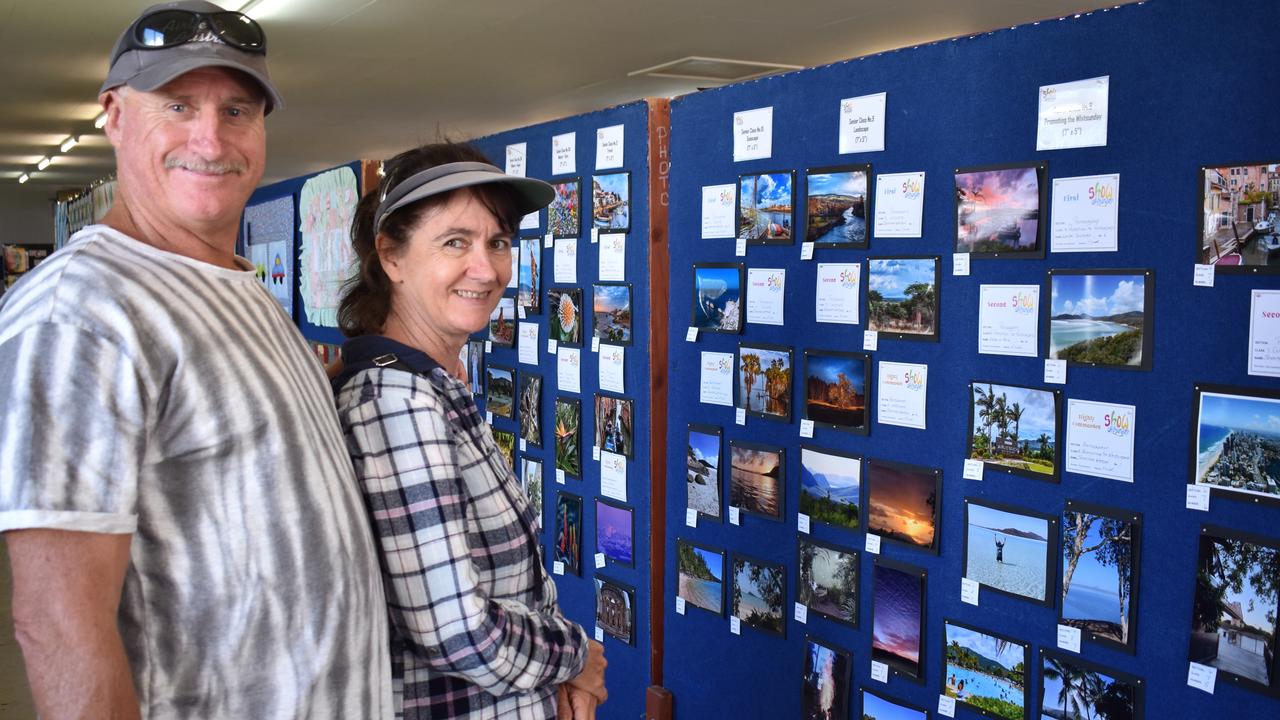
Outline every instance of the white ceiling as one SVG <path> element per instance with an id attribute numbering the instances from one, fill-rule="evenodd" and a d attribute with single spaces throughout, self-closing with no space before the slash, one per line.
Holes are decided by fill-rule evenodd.
<path id="1" fill-rule="evenodd" d="M 250 9 L 267 30 L 271 72 L 289 107 L 269 118 L 267 182 L 297 176 L 357 158 L 379 158 L 439 137 L 472 137 L 597 109 L 648 96 L 675 96 L 708 84 L 694 81 L 627 76 L 632 71 L 694 55 L 804 66 L 814 66 L 891 49 L 1104 7 L 1098 0 L 800 0 L 777 2 L 746 0 L 265 0 Z M 0 207 L 46 203 L 60 189 L 83 186 L 113 169 L 111 147 L 91 123 L 100 110 L 95 96 L 106 71 L 107 56 L 119 32 L 150 2 L 143 0 L 0 0 Z M 72 134 L 81 134 L 82 143 L 21 186 L 16 179 Z M 224 6 L 243 5 L 245 0 L 224 0 Z"/>

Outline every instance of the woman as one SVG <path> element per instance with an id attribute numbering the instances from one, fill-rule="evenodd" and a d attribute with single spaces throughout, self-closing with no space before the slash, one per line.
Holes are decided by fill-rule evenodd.
<path id="1" fill-rule="evenodd" d="M 534 517 L 469 392 L 457 359 L 470 334 L 483 329 L 510 279 L 512 239 L 521 217 L 550 203 L 554 190 L 542 181 L 507 176 L 466 145 L 436 144 L 407 151 L 386 162 L 383 182 L 359 202 L 351 234 L 361 271 L 344 289 L 338 323 L 350 339 L 344 347 L 345 370 L 334 381 L 346 441 L 379 540 L 390 613 L 398 718 L 551 718 L 572 708 L 576 717 L 589 718 L 605 697 L 603 648 L 558 610 L 555 586 L 543 569 Z"/>

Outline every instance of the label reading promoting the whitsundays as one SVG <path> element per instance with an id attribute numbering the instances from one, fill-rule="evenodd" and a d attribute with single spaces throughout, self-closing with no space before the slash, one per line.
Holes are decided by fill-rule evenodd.
<path id="1" fill-rule="evenodd" d="M 1280 377 L 1280 290 L 1255 290 L 1251 294 L 1248 374 L 1261 376 Z"/>
<path id="2" fill-rule="evenodd" d="M 599 170 L 617 168 L 621 168 L 623 164 L 624 136 L 624 125 L 616 125 L 598 129 L 596 133 L 596 157 L 595 168 Z"/>
<path id="3" fill-rule="evenodd" d="M 978 353 L 989 354 L 1034 357 L 1038 355 L 1039 285 L 989 285 L 983 284 L 980 288 Z"/>
<path id="4" fill-rule="evenodd" d="M 1105 146 L 1107 142 L 1109 75 L 1095 78 L 1053 85 L 1043 86 L 1039 89 L 1039 105 L 1036 151 L 1086 147 Z"/>
<path id="5" fill-rule="evenodd" d="M 552 175 L 568 174 L 576 172 L 576 132 L 570 132 L 552 137 Z"/>
<path id="6" fill-rule="evenodd" d="M 748 268 L 747 316 L 747 322 L 755 324 L 783 325 L 784 321 L 785 269 L 761 268 Z"/>
<path id="7" fill-rule="evenodd" d="M 1105 252 L 1118 250 L 1118 212 L 1119 174 L 1054 178 L 1052 183 L 1051 252 Z"/>
<path id="8" fill-rule="evenodd" d="M 524 177 L 526 173 L 527 143 L 521 143 L 506 145 L 505 170 L 505 174 Z"/>
<path id="9" fill-rule="evenodd" d="M 731 407 L 733 406 L 733 376 L 734 354 L 703 351 L 701 355 L 700 402 Z"/>
<path id="10" fill-rule="evenodd" d="M 1128 482 L 1133 482 L 1133 459 L 1136 407 L 1129 405 L 1067 399 L 1067 446 L 1065 471 Z"/>
<path id="11" fill-rule="evenodd" d="M 860 312 L 859 297 L 861 263 L 818 263 L 816 285 L 816 322 L 858 325 Z"/>
<path id="12" fill-rule="evenodd" d="M 624 348 L 621 346 L 602 343 L 599 347 L 599 354 L 598 377 L 600 389 L 621 394 L 625 392 L 624 387 Z"/>
<path id="13" fill-rule="evenodd" d="M 842 100 L 840 104 L 839 137 L 839 153 L 844 154 L 884 150 L 886 93 L 880 93 Z"/>
<path id="14" fill-rule="evenodd" d="M 706 239 L 735 237 L 735 184 L 725 184 L 724 185 L 704 186 L 702 192 L 701 238 Z"/>
<path id="15" fill-rule="evenodd" d="M 556 283 L 577 284 L 577 269 L 578 247 L 577 238 L 557 238 L 554 242 L 553 278 Z"/>
<path id="16" fill-rule="evenodd" d="M 598 267 L 599 281 L 625 281 L 625 267 L 626 235 L 622 233 L 607 233 L 599 235 L 599 254 Z"/>
<path id="17" fill-rule="evenodd" d="M 565 392 L 581 393 L 581 383 L 581 348 L 562 347 L 557 353 L 557 385 L 558 389 Z"/>
<path id="18" fill-rule="evenodd" d="M 892 174 L 881 174 L 876 177 L 873 235 L 882 238 L 918 238 L 922 236 L 923 201 L 925 172 L 909 172 Z"/>
<path id="19" fill-rule="evenodd" d="M 877 419 L 881 423 L 926 430 L 927 365 L 881 361 L 878 368 Z"/>
<path id="20" fill-rule="evenodd" d="M 773 114 L 773 106 L 734 113 L 732 124 L 733 136 L 733 158 L 735 162 L 756 159 L 766 159 L 771 157 Z"/>

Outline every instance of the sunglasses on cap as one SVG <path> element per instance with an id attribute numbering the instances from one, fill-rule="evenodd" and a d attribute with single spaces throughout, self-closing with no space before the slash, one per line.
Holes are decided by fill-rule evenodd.
<path id="1" fill-rule="evenodd" d="M 136 21 L 126 34 L 123 42 L 111 60 L 112 64 L 125 52 L 131 50 L 153 50 L 169 48 L 200 40 L 202 35 L 207 33 L 217 40 L 244 52 L 259 54 L 266 54 L 266 38 L 261 26 L 247 15 L 235 11 L 203 12 L 180 9 L 164 9 L 147 15 Z"/>

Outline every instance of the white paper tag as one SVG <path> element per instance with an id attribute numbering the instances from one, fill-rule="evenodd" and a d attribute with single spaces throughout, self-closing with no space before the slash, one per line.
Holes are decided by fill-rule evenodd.
<path id="1" fill-rule="evenodd" d="M 519 441 L 519 450 L 524 453 L 527 449 L 527 440 L 522 437 Z"/>
<path id="2" fill-rule="evenodd" d="M 686 513 L 685 522 L 688 527 L 693 528 L 697 528 L 698 511 L 692 508 L 687 508 Z"/>
<path id="3" fill-rule="evenodd" d="M 864 331 L 863 346 L 863 350 L 868 351 L 876 351 L 878 347 L 878 331 L 868 330 Z"/>
<path id="4" fill-rule="evenodd" d="M 593 336 L 591 346 L 591 352 L 599 352 L 600 342 L 600 338 L 597 336 Z"/>
<path id="5" fill-rule="evenodd" d="M 979 583 L 964 576 L 961 580 L 961 599 L 964 603 L 976 606 L 979 606 Z"/>
<path id="6" fill-rule="evenodd" d="M 547 348 L 548 353 L 552 355 L 556 355 L 558 350 L 558 341 L 554 339 L 548 339 Z"/>
<path id="7" fill-rule="evenodd" d="M 746 413 L 745 408 L 736 408 L 735 415 L 735 423 L 738 425 L 746 425 Z"/>
<path id="8" fill-rule="evenodd" d="M 807 606 L 797 601 L 794 605 L 794 611 L 793 616 L 796 621 L 807 625 Z"/>
<path id="9" fill-rule="evenodd" d="M 526 309 L 524 305 L 518 305 L 517 310 L 518 318 L 522 320 L 527 319 Z"/>
<path id="10" fill-rule="evenodd" d="M 741 257 L 747 256 L 747 239 L 744 237 L 737 237 L 735 245 L 735 255 Z"/>
<path id="11" fill-rule="evenodd" d="M 970 273 L 970 257 L 969 253 L 964 253 L 958 252 L 953 254 L 953 276 L 968 276 Z"/>
<path id="12" fill-rule="evenodd" d="M 602 628 L 597 625 L 594 629 L 594 637 L 597 642 L 604 642 L 604 632 Z"/>
<path id="13" fill-rule="evenodd" d="M 697 340 L 698 332 L 698 327 L 690 326 L 687 331 L 686 336 L 686 342 L 694 342 Z"/>
<path id="14" fill-rule="evenodd" d="M 731 524 L 736 526 L 740 525 L 740 509 L 735 506 L 729 506 L 729 519 Z"/>
<path id="15" fill-rule="evenodd" d="M 563 561 L 553 561 L 553 574 L 558 575 L 564 575 L 565 571 L 565 567 Z"/>
<path id="16" fill-rule="evenodd" d="M 675 601 L 675 605 L 676 613 L 680 615 L 685 615 L 686 609 L 686 602 L 684 598 L 677 596 Z"/>
<path id="17" fill-rule="evenodd" d="M 1208 512 L 1209 508 L 1211 490 L 1208 485 L 1187 485 L 1186 496 L 1186 509 Z"/>
<path id="18" fill-rule="evenodd" d="M 600 462 L 600 445 L 591 445 L 591 459 L 597 461 L 595 462 Z"/>
<path id="19" fill-rule="evenodd" d="M 597 552 L 594 557 L 595 561 L 595 567 L 598 569 L 606 567 L 606 555 L 602 552 Z"/>
<path id="20" fill-rule="evenodd" d="M 1066 384 L 1066 360 L 1052 359 L 1046 359 L 1044 369 L 1044 383 Z"/>
<path id="21" fill-rule="evenodd" d="M 885 663 L 877 661 L 871 661 L 871 678 L 879 682 L 884 683 L 888 683 L 888 667 Z"/>
<path id="22" fill-rule="evenodd" d="M 955 698 L 949 697 L 945 695 L 940 695 L 938 702 L 938 714 L 945 717 L 954 717 L 956 706 Z"/>
<path id="23" fill-rule="evenodd" d="M 590 242 L 594 244 L 598 243 L 600 231 L 598 227 L 593 227 L 590 232 Z"/>
<path id="24" fill-rule="evenodd" d="M 731 616 L 730 621 L 730 630 L 732 634 L 737 635 L 741 635 L 741 626 L 740 619 L 736 616 Z"/>
<path id="25" fill-rule="evenodd" d="M 1081 638 L 1082 634 L 1080 628 L 1073 627 L 1061 624 L 1057 624 L 1057 648 L 1080 654 Z"/>
<path id="26" fill-rule="evenodd" d="M 492 340 L 485 340 L 485 350 L 486 354 L 491 353 L 493 348 Z"/>
<path id="27" fill-rule="evenodd" d="M 801 437 L 806 438 L 813 438 L 814 434 L 814 421 L 810 419 L 802 419 L 800 423 L 800 428 L 799 432 Z"/>
<path id="28" fill-rule="evenodd" d="M 1199 287 L 1214 287 L 1214 265 L 1196 264 L 1194 268 L 1193 285 Z"/>
<path id="29" fill-rule="evenodd" d="M 797 517 L 798 531 L 806 534 L 810 532 L 810 516 L 804 513 L 798 513 Z"/>
<path id="30" fill-rule="evenodd" d="M 985 465 L 981 460 L 971 459 L 966 459 L 964 462 L 963 479 L 980 481 L 983 480 L 984 469 Z"/>
<path id="31" fill-rule="evenodd" d="M 879 535 L 871 533 L 866 534 L 865 546 L 865 550 L 872 554 L 880 554 L 881 539 Z"/>
<path id="32" fill-rule="evenodd" d="M 553 233 L 549 232 L 544 236 L 544 248 L 554 248 L 554 237 Z"/>
<path id="33" fill-rule="evenodd" d="M 566 478 L 565 471 L 561 468 L 556 468 L 556 482 L 563 485 L 566 484 Z"/>
<path id="34" fill-rule="evenodd" d="M 801 260 L 803 261 L 812 260 L 813 256 L 815 243 L 811 242 L 803 242 L 801 245 Z"/>
<path id="35" fill-rule="evenodd" d="M 1187 681 L 1188 686 L 1213 694 L 1215 689 L 1217 669 L 1212 667 L 1193 662 L 1189 662 Z"/>

